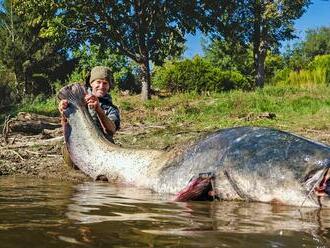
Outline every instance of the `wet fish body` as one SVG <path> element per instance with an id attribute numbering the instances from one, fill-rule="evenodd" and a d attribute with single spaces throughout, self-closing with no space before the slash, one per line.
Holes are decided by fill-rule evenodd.
<path id="1" fill-rule="evenodd" d="M 69 99 L 69 107 L 65 112 L 69 122 L 64 126 L 65 140 L 72 160 L 82 171 L 94 179 L 101 175 L 105 176 L 111 181 L 131 184 L 152 189 L 157 192 L 174 194 L 184 188 L 191 179 L 202 173 L 209 172 L 215 174 L 215 185 L 222 199 L 231 200 L 239 199 L 266 202 L 278 201 L 282 203 L 292 205 L 319 206 L 314 197 L 307 197 L 308 192 L 312 190 L 330 165 L 330 147 L 289 133 L 274 129 L 259 127 L 240 127 L 221 130 L 201 139 L 194 144 L 178 154 L 174 151 L 167 152 L 149 149 L 128 149 L 117 146 L 107 141 L 99 130 L 94 126 L 83 100 L 84 88 L 78 84 L 64 87 L 59 94 L 59 99 Z M 322 205 L 327 206 L 327 198 Z"/>

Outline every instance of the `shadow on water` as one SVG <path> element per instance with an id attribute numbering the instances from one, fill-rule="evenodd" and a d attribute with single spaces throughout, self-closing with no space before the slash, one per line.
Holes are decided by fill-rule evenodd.
<path id="1" fill-rule="evenodd" d="M 172 202 L 170 196 L 155 194 L 150 191 L 127 186 L 123 187 L 101 183 L 91 182 L 75 185 L 45 181 L 0 178 L 0 235 L 1 247 L 151 247 L 244 247 L 248 246 L 255 247 L 328 247 L 330 243 L 330 210 L 320 210 L 308 208 L 298 209 L 294 207 L 276 206 L 265 204 L 238 202 L 190 202 L 180 203 Z"/>

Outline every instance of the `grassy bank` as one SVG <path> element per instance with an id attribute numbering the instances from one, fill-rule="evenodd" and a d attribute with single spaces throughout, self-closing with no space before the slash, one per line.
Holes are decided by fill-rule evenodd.
<path id="1" fill-rule="evenodd" d="M 237 126 L 264 126 L 273 127 L 292 132 L 330 144 L 330 87 L 321 86 L 309 87 L 268 86 L 263 89 L 251 92 L 234 91 L 223 93 L 212 93 L 201 95 L 190 93 L 167 96 L 158 95 L 148 102 L 142 102 L 139 96 L 122 96 L 118 94 L 113 94 L 114 102 L 120 108 L 122 117 L 122 129 L 116 136 L 119 143 L 132 146 L 165 148 L 178 143 L 186 142 L 206 133 L 222 128 Z M 52 115 L 57 113 L 56 104 L 54 98 L 46 102 L 41 101 L 20 106 L 16 111 L 27 111 Z M 269 118 L 271 113 L 275 114 L 275 118 Z"/>
<path id="2" fill-rule="evenodd" d="M 288 131 L 294 132 L 330 144 L 330 87 L 293 88 L 273 86 L 268 86 L 263 89 L 252 92 L 235 91 L 224 93 L 214 93 L 202 95 L 186 94 L 180 94 L 169 97 L 161 98 L 156 98 L 146 103 L 141 103 L 140 100 L 134 97 L 116 97 L 116 101 L 122 110 L 123 120 L 123 125 L 152 126 L 160 127 L 152 130 L 151 134 L 147 132 L 142 132 L 139 137 L 135 137 L 136 142 L 142 144 L 148 143 L 151 147 L 160 145 L 163 147 L 185 140 L 192 138 L 200 133 L 209 132 L 222 128 L 237 126 L 264 126 L 273 127 Z M 267 118 L 270 112 L 276 114 L 276 118 Z M 125 144 L 130 140 L 125 140 Z M 145 138 L 147 142 L 143 141 Z"/>

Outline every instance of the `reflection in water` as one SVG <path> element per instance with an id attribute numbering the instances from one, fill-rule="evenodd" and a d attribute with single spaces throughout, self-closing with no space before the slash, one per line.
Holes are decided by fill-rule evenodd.
<path id="1" fill-rule="evenodd" d="M 146 224 L 138 231 L 150 234 L 157 235 L 202 237 L 206 235 L 211 236 L 226 233 L 238 234 L 267 235 L 271 235 L 293 237 L 298 232 L 308 235 L 311 239 L 320 244 L 327 244 L 327 239 L 328 231 L 330 227 L 330 210 L 322 209 L 300 208 L 257 203 L 235 202 L 170 202 L 169 197 L 165 198 L 146 190 L 131 188 L 110 188 L 107 184 L 97 183 L 88 183 L 77 186 L 77 191 L 72 198 L 74 202 L 70 204 L 67 216 L 71 219 L 83 223 L 101 223 L 108 222 L 110 226 L 115 222 L 129 222 L 133 221 L 154 222 L 158 225 L 150 225 Z"/>
<path id="2" fill-rule="evenodd" d="M 111 247 L 115 246 L 140 247 L 244 247 L 248 244 L 253 247 L 328 247 L 330 238 L 330 210 L 323 210 L 304 208 L 299 210 L 293 207 L 275 206 L 265 204 L 238 202 L 170 202 L 171 196 L 155 194 L 148 190 L 139 189 L 132 187 L 121 187 L 103 183 L 92 182 L 75 185 L 34 180 L 17 179 L 13 180 L 0 178 L 0 235 L 1 247 Z"/>

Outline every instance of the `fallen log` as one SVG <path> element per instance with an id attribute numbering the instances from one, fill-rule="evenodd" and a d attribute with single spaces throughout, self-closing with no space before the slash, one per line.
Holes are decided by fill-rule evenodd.
<path id="1" fill-rule="evenodd" d="M 55 129 L 49 130 L 51 129 L 44 129 L 41 134 L 42 134 L 42 139 L 47 139 L 54 138 L 60 136 L 64 135 L 63 134 L 63 131 L 61 127 Z"/>
<path id="2" fill-rule="evenodd" d="M 21 112 L 15 117 L 10 119 L 7 124 L 8 125 L 7 132 L 16 132 L 28 134 L 38 134 L 42 133 L 45 129 L 49 130 L 53 130 L 61 127 L 60 121 L 58 117 L 51 117 L 30 113 Z"/>
<path id="3" fill-rule="evenodd" d="M 62 136 L 58 136 L 60 137 L 54 137 L 56 138 L 38 140 L 21 143 L 13 144 L 9 144 L 0 148 L 0 150 L 5 149 L 14 149 L 31 147 L 40 146 L 47 146 L 62 145 L 64 141 L 64 137 Z"/>

